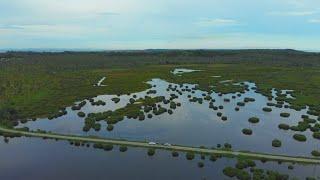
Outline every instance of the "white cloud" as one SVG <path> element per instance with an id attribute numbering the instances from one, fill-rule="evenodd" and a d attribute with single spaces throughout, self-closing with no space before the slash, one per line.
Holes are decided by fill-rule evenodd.
<path id="1" fill-rule="evenodd" d="M 218 18 L 214 19 L 203 19 L 197 22 L 196 24 L 200 25 L 201 26 L 224 26 L 237 25 L 239 24 L 236 20 L 232 19 L 225 19 Z"/>
<path id="2" fill-rule="evenodd" d="M 320 19 L 309 19 L 308 22 L 311 23 L 320 23 Z"/>
<path id="3" fill-rule="evenodd" d="M 270 15 L 281 16 L 308 16 L 313 15 L 319 12 L 315 11 L 279 11 L 277 12 L 271 12 L 267 13 Z"/>

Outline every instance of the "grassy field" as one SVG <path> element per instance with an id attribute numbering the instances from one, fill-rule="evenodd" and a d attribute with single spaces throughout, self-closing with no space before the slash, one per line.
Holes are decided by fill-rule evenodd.
<path id="1" fill-rule="evenodd" d="M 56 112 L 60 109 L 71 105 L 76 101 L 102 94 L 125 94 L 144 90 L 149 87 L 145 82 L 154 78 L 160 78 L 175 83 L 197 83 L 202 90 L 211 90 L 224 93 L 242 91 L 245 87 L 231 85 L 231 83 L 227 86 L 218 82 L 224 80 L 233 80 L 233 82 L 250 81 L 257 83 L 258 89 L 262 93 L 271 96 L 270 88 L 294 90 L 295 100 L 290 100 L 291 105 L 298 107 L 308 105 L 313 106 L 316 112 L 320 113 L 320 55 L 315 53 L 307 53 L 289 50 L 278 51 L 274 50 L 249 50 L 247 51 L 141 51 L 133 52 L 59 53 L 10 53 L 0 54 L 0 119 L 11 119 L 45 117 Z M 170 72 L 176 67 L 181 67 L 204 70 L 199 72 L 187 73 L 177 77 Z M 104 76 L 108 78 L 102 83 L 108 85 L 100 87 L 92 86 Z M 221 76 L 221 78 L 215 78 L 211 76 Z"/>

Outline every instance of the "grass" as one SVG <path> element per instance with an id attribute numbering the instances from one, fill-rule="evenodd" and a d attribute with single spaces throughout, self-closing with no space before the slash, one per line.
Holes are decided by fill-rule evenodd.
<path id="1" fill-rule="evenodd" d="M 257 91 L 269 97 L 271 96 L 270 88 L 283 89 L 290 89 L 295 91 L 292 94 L 296 99 L 280 99 L 291 103 L 292 108 L 298 109 L 309 104 L 313 109 L 309 112 L 315 114 L 320 113 L 320 104 L 318 100 L 320 97 L 320 75 L 319 66 L 310 67 L 303 64 L 290 64 L 285 66 L 281 63 L 278 64 L 267 60 L 262 64 L 257 64 L 255 60 L 249 61 L 237 61 L 236 63 L 230 64 L 223 61 L 213 64 L 206 61 L 199 61 L 207 64 L 192 64 L 198 61 L 189 60 L 195 57 L 191 52 L 182 55 L 187 60 L 180 60 L 177 55 L 165 54 L 168 62 L 163 62 L 158 55 L 135 54 L 131 56 L 120 54 L 104 55 L 100 53 L 89 53 L 27 54 L 18 54 L 20 58 L 13 59 L 10 63 L 5 64 L 0 67 L 0 110 L 14 109 L 20 118 L 30 118 L 47 117 L 58 112 L 62 108 L 73 105 L 74 102 L 93 97 L 102 94 L 124 94 L 136 92 L 144 90 L 150 87 L 145 82 L 154 78 L 160 78 L 173 83 L 187 83 L 198 84 L 199 89 L 209 91 L 214 91 L 223 93 L 238 92 L 243 92 L 246 87 L 224 83 L 217 83 L 222 80 L 231 79 L 235 82 L 250 81 L 257 83 Z M 182 67 L 194 69 L 201 69 L 202 71 L 182 74 L 182 76 L 176 76 L 169 72 L 178 67 Z M 107 77 L 104 83 L 108 86 L 97 87 L 93 85 L 102 77 Z M 194 59 L 208 57 L 206 53 L 202 52 Z M 211 76 L 218 74 L 224 78 L 211 78 Z M 103 62 L 92 57 L 105 59 Z M 318 61 L 312 61 L 313 65 L 319 63 Z M 178 65 L 181 63 L 188 63 L 185 65 Z M 125 59 L 124 57 L 128 57 L 131 61 Z M 306 53 L 305 57 L 310 57 Z M 115 61 L 119 58 L 119 62 Z"/>

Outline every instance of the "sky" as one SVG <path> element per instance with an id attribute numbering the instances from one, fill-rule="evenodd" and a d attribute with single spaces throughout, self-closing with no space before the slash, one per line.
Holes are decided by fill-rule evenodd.
<path id="1" fill-rule="evenodd" d="M 0 0 L 0 49 L 90 49 L 113 50 L 138 49 L 241 49 L 264 48 L 296 49 L 301 50 L 320 51 L 320 0 L 314 0 L 179 0 Z"/>

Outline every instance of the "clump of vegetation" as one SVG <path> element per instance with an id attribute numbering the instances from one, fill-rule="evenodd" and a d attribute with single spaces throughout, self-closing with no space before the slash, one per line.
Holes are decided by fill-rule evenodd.
<path id="1" fill-rule="evenodd" d="M 272 109 L 268 107 L 264 107 L 262 110 L 266 112 L 271 112 L 272 110 Z"/>
<path id="2" fill-rule="evenodd" d="M 219 111 L 217 114 L 218 117 L 221 117 L 222 115 L 221 111 L 220 113 Z"/>
<path id="3" fill-rule="evenodd" d="M 80 117 L 85 117 L 87 115 L 83 112 L 79 112 L 76 114 Z"/>
<path id="4" fill-rule="evenodd" d="M 150 90 L 146 92 L 148 93 L 146 94 L 156 94 L 158 92 L 155 90 Z"/>
<path id="5" fill-rule="evenodd" d="M 245 106 L 245 103 L 243 102 L 238 102 L 237 105 L 240 106 Z"/>
<path id="6" fill-rule="evenodd" d="M 235 177 L 237 174 L 237 169 L 232 167 L 225 167 L 223 170 L 223 174 L 231 178 Z"/>
<path id="7" fill-rule="evenodd" d="M 294 139 L 301 142 L 305 142 L 307 139 L 305 135 L 301 134 L 294 134 L 293 137 Z"/>
<path id="8" fill-rule="evenodd" d="M 282 144 L 280 140 L 276 139 L 275 138 L 272 142 L 272 146 L 275 147 L 281 147 Z"/>
<path id="9" fill-rule="evenodd" d="M 70 108 L 73 110 L 79 110 L 84 106 L 86 105 L 86 101 L 84 101 L 80 102 L 78 105 L 74 105 Z"/>
<path id="10" fill-rule="evenodd" d="M 278 127 L 279 129 L 288 130 L 290 129 L 290 126 L 287 124 L 282 123 L 278 125 Z"/>
<path id="11" fill-rule="evenodd" d="M 192 152 L 187 152 L 186 155 L 187 160 L 193 160 L 195 158 L 195 154 Z"/>
<path id="12" fill-rule="evenodd" d="M 290 113 L 287 113 L 284 112 L 280 113 L 281 118 L 282 117 L 286 117 L 286 118 L 290 116 Z"/>
<path id="13" fill-rule="evenodd" d="M 149 156 L 153 156 L 155 153 L 155 149 L 154 148 L 150 148 L 150 150 L 149 148 L 147 153 Z"/>
<path id="14" fill-rule="evenodd" d="M 235 107 L 235 111 L 239 111 L 241 109 L 239 107 Z"/>
<path id="15" fill-rule="evenodd" d="M 311 152 L 312 156 L 319 157 L 320 157 L 320 151 L 314 150 Z"/>
<path id="16" fill-rule="evenodd" d="M 254 102 L 256 100 L 254 98 L 246 97 L 244 98 L 244 102 Z"/>
<path id="17" fill-rule="evenodd" d="M 255 117 L 252 117 L 247 120 L 251 123 L 258 123 L 259 122 L 259 118 Z"/>
<path id="18" fill-rule="evenodd" d="M 100 100 L 92 102 L 91 101 L 91 105 L 96 106 L 105 106 L 106 104 L 104 101 Z"/>
<path id="19" fill-rule="evenodd" d="M 123 145 L 119 147 L 120 152 L 124 152 L 127 151 L 128 147 L 127 149 L 127 146 L 123 146 Z"/>
<path id="20" fill-rule="evenodd" d="M 173 151 L 172 154 L 173 157 L 178 157 L 179 155 L 180 154 L 176 151 Z"/>
<path id="21" fill-rule="evenodd" d="M 247 128 L 246 128 L 242 130 L 242 133 L 246 135 L 252 135 L 252 133 L 253 133 L 251 129 Z"/>
<path id="22" fill-rule="evenodd" d="M 203 168 L 204 167 L 204 163 L 202 162 L 198 162 L 198 166 L 199 168 Z"/>
<path id="23" fill-rule="evenodd" d="M 120 98 L 116 97 L 115 97 L 111 99 L 114 103 L 116 103 L 120 102 Z"/>
<path id="24" fill-rule="evenodd" d="M 107 131 L 111 131 L 115 128 L 114 127 L 112 124 L 108 124 L 107 129 Z"/>
<path id="25" fill-rule="evenodd" d="M 224 102 L 230 102 L 230 99 L 228 98 L 224 98 Z"/>
<path id="26" fill-rule="evenodd" d="M 226 116 L 222 116 L 221 118 L 224 122 L 225 120 L 226 122 L 227 118 Z"/>
<path id="27" fill-rule="evenodd" d="M 315 139 L 319 139 L 320 141 L 320 132 L 315 132 L 314 131 L 313 136 Z"/>

